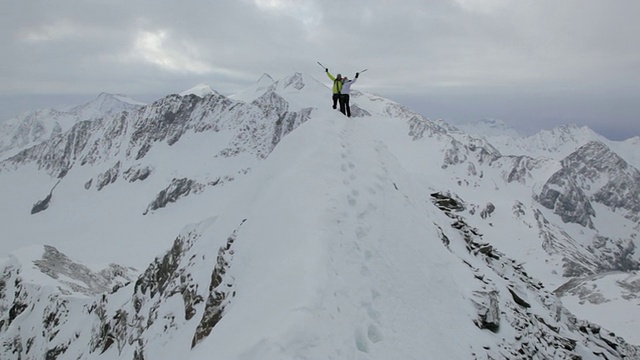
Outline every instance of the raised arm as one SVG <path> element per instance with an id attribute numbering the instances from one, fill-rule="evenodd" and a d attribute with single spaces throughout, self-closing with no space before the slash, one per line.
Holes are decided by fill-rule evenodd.
<path id="1" fill-rule="evenodd" d="M 328 68 L 325 69 L 325 70 L 328 77 L 333 81 L 335 81 L 335 77 L 330 73 Z"/>

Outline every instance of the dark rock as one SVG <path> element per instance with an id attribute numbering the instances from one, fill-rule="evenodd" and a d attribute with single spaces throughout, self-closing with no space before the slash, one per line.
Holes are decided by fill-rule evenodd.
<path id="1" fill-rule="evenodd" d="M 496 333 L 499 331 L 500 325 L 500 312 L 498 296 L 498 292 L 494 290 L 492 291 L 485 292 L 475 291 L 476 299 L 474 302 L 478 310 L 478 318 L 473 322 L 481 329 L 486 329 Z"/>
<path id="2" fill-rule="evenodd" d="M 32 215 L 43 211 L 47 209 L 52 198 L 52 193 L 49 193 L 44 199 L 37 202 L 36 203 L 32 208 L 31 213 Z"/>
<path id="3" fill-rule="evenodd" d="M 233 256 L 233 251 L 232 246 L 236 239 L 240 227 L 229 236 L 225 245 L 219 249 L 216 264 L 211 275 L 211 282 L 209 288 L 209 293 L 202 318 L 196 330 L 192 340 L 192 347 L 196 346 L 203 339 L 207 337 L 215 326 L 222 318 L 224 310 L 230 297 L 236 296 L 232 288 L 232 284 L 227 284 L 231 286 L 223 287 L 227 271 L 231 264 Z M 240 225 L 244 224 L 246 218 Z"/>
<path id="4" fill-rule="evenodd" d="M 67 351 L 65 350 L 69 347 L 60 345 L 48 350 L 47 351 L 45 355 L 45 360 L 55 360 L 62 354 Z"/>
<path id="5" fill-rule="evenodd" d="M 484 209 L 480 212 L 480 216 L 484 219 L 485 219 L 491 215 L 495 210 L 495 206 L 491 203 L 487 203 Z"/>
<path id="6" fill-rule="evenodd" d="M 119 160 L 113 167 L 98 176 L 97 181 L 96 187 L 98 191 L 110 184 L 115 182 L 117 180 L 120 170 L 121 164 Z"/>
<path id="7" fill-rule="evenodd" d="M 206 185 L 200 184 L 193 180 L 185 178 L 178 179 L 174 178 L 166 189 L 159 192 L 155 200 L 150 203 L 143 214 L 144 215 L 151 211 L 166 207 L 170 203 L 174 203 L 179 199 L 192 193 L 196 194 L 201 193 L 204 189 Z"/>
<path id="8" fill-rule="evenodd" d="M 518 291 L 517 291 L 511 287 L 508 287 L 508 290 L 512 296 L 513 300 L 519 305 L 526 308 L 530 308 L 531 304 L 520 295 L 519 296 Z"/>
<path id="9" fill-rule="evenodd" d="M 53 187 L 50 192 L 44 199 L 37 202 L 36 203 L 32 208 L 31 213 L 32 215 L 38 213 L 47 209 L 48 208 L 52 198 L 53 194 L 53 192 L 60 182 L 60 180 L 58 180 L 58 181 Z"/>

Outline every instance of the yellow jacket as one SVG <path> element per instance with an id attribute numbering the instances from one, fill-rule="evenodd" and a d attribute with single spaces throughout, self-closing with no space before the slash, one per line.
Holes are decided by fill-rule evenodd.
<path id="1" fill-rule="evenodd" d="M 329 78 L 334 82 L 333 85 L 333 94 L 340 94 L 342 89 L 342 86 L 343 84 L 341 80 L 336 80 L 336 79 L 332 74 L 327 71 L 328 72 L 326 72 Z"/>

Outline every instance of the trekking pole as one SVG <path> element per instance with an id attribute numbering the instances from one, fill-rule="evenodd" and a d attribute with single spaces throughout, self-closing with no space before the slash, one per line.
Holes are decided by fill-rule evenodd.
<path id="1" fill-rule="evenodd" d="M 368 70 L 369 69 L 366 69 L 359 71 L 359 73 L 362 73 Z"/>
<path id="2" fill-rule="evenodd" d="M 323 65 L 323 64 L 318 61 L 317 63 L 324 69 L 327 69 L 327 67 Z"/>

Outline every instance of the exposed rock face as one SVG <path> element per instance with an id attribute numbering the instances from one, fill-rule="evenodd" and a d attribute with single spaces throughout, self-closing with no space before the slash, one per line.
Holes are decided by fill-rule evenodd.
<path id="1" fill-rule="evenodd" d="M 10 169 L 15 169 L 19 166 L 29 163 L 35 163 L 39 169 L 45 171 L 51 175 L 58 178 L 63 178 L 67 173 L 71 167 L 75 165 L 76 161 L 81 158 L 84 150 L 87 146 L 92 135 L 102 127 L 102 120 L 97 120 L 93 121 L 82 121 L 77 123 L 67 132 L 54 137 L 49 140 L 24 150 L 0 163 L 0 172 L 3 168 Z"/>
<path id="2" fill-rule="evenodd" d="M 127 268 L 113 264 L 99 271 L 93 270 L 84 265 L 74 262 L 51 246 L 43 246 L 41 257 L 33 260 L 32 264 L 21 263 L 15 258 L 3 268 L 0 277 L 0 336 L 3 340 L 3 358 L 12 359 L 55 359 L 66 352 L 73 341 L 80 337 L 81 330 L 73 326 L 73 322 L 84 318 L 84 314 L 78 313 L 82 308 L 77 306 L 78 302 L 89 301 L 92 296 L 114 291 L 128 283 L 135 273 L 134 269 Z M 34 275 L 33 271 L 37 272 L 36 276 L 44 276 L 52 279 L 51 283 L 56 285 L 41 285 L 25 278 L 31 279 Z M 40 318 L 43 324 L 40 328 L 34 328 L 28 320 Z"/>
<path id="3" fill-rule="evenodd" d="M 32 146 L 56 137 L 67 131 L 76 123 L 82 121 L 92 121 L 124 112 L 134 112 L 144 105 L 118 95 L 101 93 L 97 98 L 85 104 L 80 105 L 65 109 L 55 109 L 51 108 L 32 111 L 16 117 L 0 124 L 0 159 L 4 159 Z"/>
<path id="4" fill-rule="evenodd" d="M 640 219 L 638 215 L 640 211 L 640 200 L 637 195 L 640 191 L 640 172 L 628 164 L 601 142 L 592 141 L 581 147 L 561 161 L 562 168 L 547 181 L 537 199 L 539 203 L 555 212 L 566 222 L 576 223 L 586 227 L 593 228 L 592 217 L 597 216 L 591 202 L 603 204 L 613 211 L 622 211 L 628 219 L 636 222 Z"/>
<path id="5" fill-rule="evenodd" d="M 284 135 L 308 119 L 311 109 L 306 109 L 299 113 L 281 110 L 288 108 L 288 103 L 275 92 L 270 92 L 251 104 L 233 101 L 219 94 L 213 94 L 202 98 L 195 95 L 182 96 L 171 95 L 143 108 L 134 114 L 126 112 L 102 119 L 77 123 L 67 133 L 28 149 L 0 163 L 0 169 L 14 167 L 22 164 L 34 162 L 42 169 L 59 177 L 64 177 L 68 170 L 77 163 L 84 165 L 105 161 L 123 152 L 128 160 L 141 160 L 155 143 L 162 142 L 172 145 L 179 141 L 186 132 L 196 132 L 232 130 L 238 132 L 231 144 L 236 148 L 231 154 L 246 150 L 264 158 Z M 108 173 L 111 177 L 117 175 L 117 171 Z"/>
<path id="6" fill-rule="evenodd" d="M 97 272 L 84 265 L 74 262 L 65 255 L 52 246 L 44 245 L 44 253 L 41 258 L 32 262 L 43 274 L 47 275 L 56 280 L 61 284 L 66 285 L 69 289 L 59 288 L 62 294 L 80 293 L 89 296 L 96 295 L 112 291 L 115 286 L 123 286 L 122 282 L 117 279 L 124 279 L 129 282 L 131 275 L 135 273 L 134 269 L 128 268 L 115 264 L 111 264 L 107 267 Z"/>
<path id="7" fill-rule="evenodd" d="M 264 94 L 251 103 L 232 100 L 215 92 L 202 97 L 195 95 L 171 95 L 143 107 L 136 107 L 136 111 L 111 112 L 92 120 L 78 121 L 69 129 L 0 162 L 0 172 L 16 169 L 26 164 L 35 164 L 37 168 L 62 180 L 73 167 L 98 165 L 102 168 L 111 161 L 109 168 L 98 173 L 83 184 L 85 189 L 93 188 L 99 191 L 121 179 L 131 182 L 143 181 L 153 174 L 155 167 L 144 158 L 158 144 L 175 145 L 187 133 L 200 133 L 204 132 L 225 133 L 230 142 L 213 157 L 230 157 L 249 153 L 262 160 L 267 157 L 283 137 L 308 120 L 313 108 L 291 109 L 289 103 L 275 91 L 283 87 L 299 90 L 304 87 L 304 81 L 300 73 L 285 79 L 284 85 L 277 82 L 267 88 Z M 185 195 L 202 192 L 205 186 L 211 185 L 212 181 L 208 179 L 174 179 L 149 206 L 145 213 L 161 208 Z M 33 214 L 45 210 L 51 202 L 52 193 L 33 206 Z M 225 177 L 231 179 L 231 175 Z"/>
<path id="8" fill-rule="evenodd" d="M 43 256 L 32 263 L 39 272 L 55 280 L 60 285 L 55 288 L 25 283 L 22 277 L 23 267 L 17 263 L 4 268 L 0 281 L 0 337 L 3 341 L 3 354 L 13 354 L 9 359 L 54 359 L 64 354 L 65 358 L 85 358 L 114 350 L 124 358 L 145 359 L 145 338 L 150 334 L 175 332 L 188 322 L 194 322 L 193 346 L 206 337 L 224 315 L 224 309 L 235 297 L 234 278 L 229 271 L 233 264 L 234 244 L 244 220 L 221 245 L 217 255 L 211 258 L 194 247 L 213 220 L 209 220 L 184 231 L 175 241 L 171 249 L 163 256 L 156 259 L 134 283 L 129 281 L 132 270 L 113 264 L 98 272 L 72 261 L 53 247 L 45 246 Z M 211 274 L 209 286 L 200 286 L 196 272 L 208 267 Z M 22 319 L 42 318 L 43 328 L 23 326 Z M 184 305 L 181 311 L 175 313 L 174 300 Z"/>
<path id="9" fill-rule="evenodd" d="M 619 288 L 620 297 L 624 299 L 631 300 L 640 299 L 640 273 L 636 271 L 634 272 L 620 272 L 616 271 L 587 276 L 573 278 L 556 289 L 555 293 L 561 296 L 573 295 L 578 297 L 582 303 L 600 304 L 617 300 L 605 297 L 598 285 L 598 282 L 609 277 L 616 277 L 615 285 Z"/>
<path id="10" fill-rule="evenodd" d="M 209 292 L 201 320 L 196 329 L 192 342 L 192 347 L 196 346 L 200 341 L 208 336 L 215 325 L 221 320 L 225 308 L 231 299 L 235 294 L 233 278 L 227 276 L 227 269 L 231 266 L 233 258 L 233 252 L 232 247 L 237 237 L 237 230 L 228 238 L 225 246 L 219 249 L 216 264 L 211 275 L 211 282 L 209 286 Z M 192 307 L 187 307 L 187 317 L 190 318 L 195 311 Z M 193 297 L 189 296 L 190 300 Z"/>
<path id="11" fill-rule="evenodd" d="M 43 211 L 47 209 L 52 198 L 53 192 L 50 192 L 45 198 L 36 202 L 32 208 L 31 213 L 31 214 L 35 214 Z"/>
<path id="12" fill-rule="evenodd" d="M 561 217 L 564 222 L 571 223 L 576 223 L 586 227 L 593 228 L 593 223 L 591 217 L 595 216 L 595 211 L 592 206 L 588 196 L 587 196 L 571 174 L 572 172 L 566 168 L 553 175 L 545 185 L 541 193 L 537 198 L 538 202 L 542 205 L 552 210 Z"/>
<path id="13" fill-rule="evenodd" d="M 149 205 L 143 214 L 165 207 L 169 203 L 175 202 L 180 198 L 188 195 L 191 193 L 196 194 L 202 192 L 205 186 L 190 179 L 183 178 L 181 179 L 173 179 L 167 188 L 161 191 L 153 202 L 149 204 Z"/>
<path id="14" fill-rule="evenodd" d="M 32 208 L 31 213 L 32 215 L 43 211 L 47 209 L 48 208 L 50 203 L 53 196 L 53 192 L 60 181 L 58 181 L 54 186 L 46 197 L 42 200 L 37 201 Z"/>
<path id="15" fill-rule="evenodd" d="M 123 173 L 123 177 L 130 182 L 142 181 L 149 177 L 153 171 L 153 169 L 147 166 L 133 166 L 127 170 Z"/>
<path id="16" fill-rule="evenodd" d="M 503 338 L 497 348 L 485 347 L 486 355 L 473 354 L 476 358 L 543 359 L 551 357 L 559 359 L 574 359 L 581 358 L 579 354 L 587 352 L 613 358 L 636 358 L 640 356 L 640 348 L 629 345 L 622 339 L 609 332 L 603 331 L 599 326 L 577 319 L 563 307 L 558 297 L 544 289 L 543 285 L 529 276 L 521 265 L 507 258 L 490 244 L 484 241 L 478 230 L 468 225 L 464 218 L 460 213 L 465 207 L 463 201 L 441 193 L 432 194 L 434 204 L 452 219 L 451 227 L 457 230 L 469 254 L 483 259 L 486 264 L 495 274 L 483 272 L 464 260 L 464 254 L 457 254 L 471 268 L 479 285 L 473 292 L 472 301 L 478 312 L 474 323 L 479 329 L 498 332 L 504 327 L 511 327 L 506 333 L 514 331 L 514 339 Z M 445 247 L 455 254 L 458 247 L 450 243 L 453 236 L 446 236 Z M 545 354 L 549 349 L 553 349 L 553 355 Z M 445 236 L 442 228 L 441 237 Z"/>
<path id="17" fill-rule="evenodd" d="M 629 271 L 640 270 L 640 260 L 637 259 L 636 248 L 636 244 L 632 239 L 620 240 L 622 239 L 615 240 L 601 236 L 596 236 L 590 246 L 588 246 L 588 250 L 598 257 L 600 265 L 600 272 L 617 271 Z"/>
<path id="18" fill-rule="evenodd" d="M 110 298 L 103 296 L 100 301 L 94 302 L 89 311 L 97 316 L 98 320 L 91 338 L 91 352 L 104 352 L 115 345 L 119 354 L 133 353 L 135 358 L 144 357 L 145 351 L 144 345 L 147 332 L 156 331 L 160 328 L 164 332 L 174 332 L 186 322 L 193 321 L 198 313 L 202 312 L 202 317 L 196 329 L 193 339 L 192 346 L 208 336 L 215 324 L 222 318 L 224 309 L 235 294 L 233 287 L 233 278 L 228 275 L 228 270 L 232 265 L 233 245 L 242 224 L 228 237 L 226 242 L 219 250 L 213 266 L 210 284 L 208 290 L 202 291 L 192 272 L 202 264 L 210 264 L 204 255 L 197 254 L 193 249 L 200 236 L 201 230 L 195 229 L 186 232 L 175 240 L 172 249 L 161 258 L 156 259 L 136 282 L 132 290 L 130 286 L 122 291 L 134 291 L 126 305 L 111 313 Z M 177 298 L 184 306 L 182 313 L 175 313 L 169 304 Z"/>
<path id="19" fill-rule="evenodd" d="M 120 162 L 117 162 L 113 167 L 102 173 L 98 175 L 97 180 L 96 186 L 98 191 L 102 189 L 106 186 L 116 181 L 120 172 Z"/>
<path id="20" fill-rule="evenodd" d="M 480 216 L 484 219 L 491 216 L 491 215 L 495 210 L 495 205 L 494 205 L 491 203 L 487 203 L 484 209 L 480 212 Z"/>

